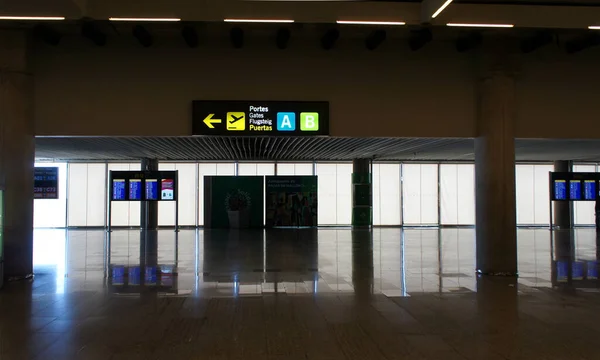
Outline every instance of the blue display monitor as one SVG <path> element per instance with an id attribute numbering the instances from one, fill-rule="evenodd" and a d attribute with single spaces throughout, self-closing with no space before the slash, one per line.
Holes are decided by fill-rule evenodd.
<path id="1" fill-rule="evenodd" d="M 125 186 L 126 188 L 126 183 L 125 179 L 113 179 L 113 187 L 112 200 L 118 201 L 122 201 L 127 200 L 126 195 L 126 191 Z"/>
<path id="2" fill-rule="evenodd" d="M 555 199 L 558 200 L 567 200 L 566 184 L 566 180 L 555 180 L 554 185 L 554 191 Z"/>
<path id="3" fill-rule="evenodd" d="M 585 180 L 584 183 L 584 199 L 587 200 L 596 200 L 596 196 L 597 192 L 596 190 L 597 186 L 595 180 Z"/>
<path id="4" fill-rule="evenodd" d="M 130 179 L 129 184 L 129 200 L 133 200 L 133 201 L 137 200 L 141 200 L 142 192 L 142 183 L 141 179 Z"/>
<path id="5" fill-rule="evenodd" d="M 570 200 L 581 200 L 581 180 L 571 180 L 569 181 L 570 187 Z"/>
<path id="6" fill-rule="evenodd" d="M 159 200 L 158 195 L 158 179 L 146 179 L 145 184 L 145 192 L 146 200 Z"/>

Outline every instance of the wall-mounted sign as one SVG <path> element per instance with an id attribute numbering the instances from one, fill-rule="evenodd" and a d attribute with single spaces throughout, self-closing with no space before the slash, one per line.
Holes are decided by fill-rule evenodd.
<path id="1" fill-rule="evenodd" d="M 58 199 L 58 167 L 34 167 L 34 199 Z"/>
<path id="2" fill-rule="evenodd" d="M 276 101 L 193 101 L 193 135 L 249 136 L 302 136 L 329 135 L 329 102 Z"/>
<path id="3" fill-rule="evenodd" d="M 550 172 L 550 197 L 552 201 L 596 201 L 600 196 L 599 191 L 600 177 L 600 173 L 586 173 L 564 172 Z"/>
<path id="4" fill-rule="evenodd" d="M 110 192 L 112 201 L 156 201 L 160 200 L 171 201 L 177 200 L 177 171 L 110 171 Z"/>

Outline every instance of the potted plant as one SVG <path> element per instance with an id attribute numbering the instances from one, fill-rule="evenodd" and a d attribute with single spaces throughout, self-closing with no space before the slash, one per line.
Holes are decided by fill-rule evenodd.
<path id="1" fill-rule="evenodd" d="M 239 189 L 229 193 L 228 193 L 225 199 L 225 206 L 228 214 L 230 228 L 248 228 L 250 223 L 249 215 L 251 204 L 251 200 L 250 195 L 246 192 Z"/>

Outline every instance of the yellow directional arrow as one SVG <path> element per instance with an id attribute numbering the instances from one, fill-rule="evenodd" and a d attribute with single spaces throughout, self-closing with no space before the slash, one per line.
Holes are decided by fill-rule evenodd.
<path id="1" fill-rule="evenodd" d="M 216 114 L 209 114 L 203 121 L 207 126 L 207 127 L 212 129 L 216 128 L 212 125 L 214 124 L 218 124 L 222 122 L 222 120 L 220 119 L 215 119 L 211 118 Z"/>

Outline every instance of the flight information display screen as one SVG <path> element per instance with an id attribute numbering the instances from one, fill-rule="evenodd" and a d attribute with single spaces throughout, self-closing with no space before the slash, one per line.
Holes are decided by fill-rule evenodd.
<path id="1" fill-rule="evenodd" d="M 117 201 L 122 201 L 127 200 L 125 187 L 126 181 L 125 179 L 113 179 L 112 186 L 113 191 L 112 192 L 112 200 Z"/>
<path id="2" fill-rule="evenodd" d="M 111 171 L 109 179 L 110 188 L 109 193 L 112 201 L 177 201 L 178 179 L 178 171 Z"/>
<path id="3" fill-rule="evenodd" d="M 140 179 L 130 179 L 129 184 L 129 200 L 134 200 L 132 201 L 141 200 L 142 198 L 142 180 Z"/>
<path id="4" fill-rule="evenodd" d="M 146 200 L 158 200 L 158 180 L 156 179 L 146 179 L 145 184 L 145 194 Z"/>
<path id="5" fill-rule="evenodd" d="M 570 199 L 573 200 L 581 200 L 581 181 L 579 180 L 572 180 L 568 183 L 570 183 Z"/>
<path id="6" fill-rule="evenodd" d="M 34 170 L 34 199 L 58 199 L 58 167 L 35 167 Z"/>
<path id="7" fill-rule="evenodd" d="M 596 200 L 596 193 L 597 195 L 596 188 L 596 181 L 594 180 L 585 180 L 584 183 L 584 199 L 587 200 Z"/>
<path id="8" fill-rule="evenodd" d="M 554 185 L 554 198 L 557 200 L 567 200 L 566 184 L 566 180 L 555 180 Z"/>

